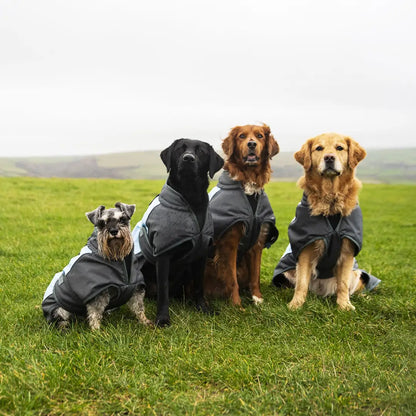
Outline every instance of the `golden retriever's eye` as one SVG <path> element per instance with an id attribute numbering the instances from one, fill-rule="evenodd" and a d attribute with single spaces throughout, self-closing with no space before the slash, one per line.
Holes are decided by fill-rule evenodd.
<path id="1" fill-rule="evenodd" d="M 239 135 L 239 138 L 244 139 L 246 138 L 246 134 L 243 133 Z"/>
<path id="2" fill-rule="evenodd" d="M 317 146 L 316 149 L 318 151 L 322 151 L 323 149 L 323 147 L 321 146 Z"/>
<path id="3" fill-rule="evenodd" d="M 259 133 L 255 136 L 260 139 L 264 137 L 263 136 L 261 133 Z"/>
<path id="4" fill-rule="evenodd" d="M 337 146 L 336 149 L 336 150 L 341 151 L 345 149 L 341 146 Z"/>

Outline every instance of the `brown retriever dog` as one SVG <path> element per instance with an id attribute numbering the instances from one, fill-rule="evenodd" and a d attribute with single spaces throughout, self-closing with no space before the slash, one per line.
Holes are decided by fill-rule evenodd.
<path id="1" fill-rule="evenodd" d="M 233 304 L 241 307 L 240 289 L 249 289 L 253 301 L 258 305 L 263 299 L 260 289 L 260 272 L 262 249 L 270 246 L 277 238 L 278 232 L 275 226 L 275 218 L 263 186 L 269 182 L 271 173 L 270 159 L 280 151 L 268 125 L 248 125 L 234 127 L 223 141 L 222 146 L 226 159 L 223 172 L 216 187 L 210 193 L 210 202 L 209 207 L 213 217 L 214 227 L 214 256 L 207 263 L 204 284 L 204 291 L 207 296 L 230 298 Z"/>
<path id="2" fill-rule="evenodd" d="M 329 132 L 308 140 L 294 156 L 297 161 L 304 166 L 304 174 L 297 183 L 304 191 L 303 199 L 296 209 L 296 216 L 289 226 L 289 236 L 290 244 L 275 270 L 272 282 L 277 286 L 285 286 L 285 282 L 295 286 L 295 293 L 288 307 L 293 310 L 302 306 L 306 299 L 308 288 L 314 293 L 324 296 L 336 294 L 338 307 L 343 310 L 355 310 L 350 301 L 350 295 L 365 286 L 369 291 L 381 281 L 359 269 L 354 258 L 362 248 L 362 216 L 358 201 L 358 193 L 362 184 L 355 176 L 355 168 L 366 155 L 365 150 L 355 141 L 349 137 Z"/>

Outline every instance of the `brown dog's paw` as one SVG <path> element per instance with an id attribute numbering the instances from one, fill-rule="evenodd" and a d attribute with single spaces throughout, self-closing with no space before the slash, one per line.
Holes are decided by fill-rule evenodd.
<path id="1" fill-rule="evenodd" d="M 261 297 L 258 297 L 254 295 L 253 294 L 252 299 L 254 303 L 256 307 L 257 306 L 261 305 L 264 301 L 265 300 Z"/>

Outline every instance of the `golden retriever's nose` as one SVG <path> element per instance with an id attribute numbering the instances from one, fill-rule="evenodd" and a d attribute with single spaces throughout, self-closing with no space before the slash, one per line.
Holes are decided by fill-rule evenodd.
<path id="1" fill-rule="evenodd" d="M 254 150 L 256 148 L 257 144 L 255 141 L 250 141 L 247 143 L 247 147 L 248 146 L 250 150 Z"/>
<path id="2" fill-rule="evenodd" d="M 328 154 L 324 156 L 324 161 L 328 163 L 334 163 L 335 161 L 335 155 L 331 154 Z"/>

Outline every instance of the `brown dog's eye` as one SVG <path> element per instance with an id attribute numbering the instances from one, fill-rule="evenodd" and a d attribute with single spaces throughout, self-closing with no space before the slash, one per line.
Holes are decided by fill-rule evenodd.
<path id="1" fill-rule="evenodd" d="M 342 146 L 338 146 L 337 145 L 336 150 L 341 151 L 343 150 L 343 147 Z"/>
<path id="2" fill-rule="evenodd" d="M 317 146 L 316 149 L 318 151 L 322 151 L 323 149 L 323 147 L 321 146 Z"/>
<path id="3" fill-rule="evenodd" d="M 261 133 L 259 133 L 255 136 L 260 139 L 264 137 L 263 136 Z"/>
<path id="4" fill-rule="evenodd" d="M 244 139 L 246 138 L 246 135 L 243 133 L 239 135 L 239 138 Z"/>

